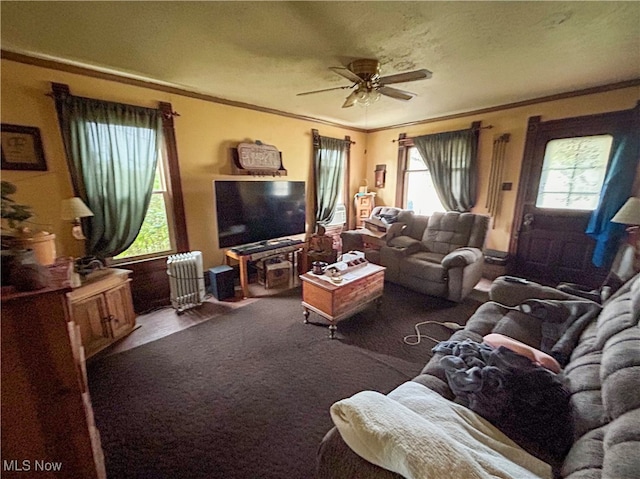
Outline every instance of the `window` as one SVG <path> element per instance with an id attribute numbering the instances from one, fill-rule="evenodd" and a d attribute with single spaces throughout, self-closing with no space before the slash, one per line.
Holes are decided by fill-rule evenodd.
<path id="1" fill-rule="evenodd" d="M 536 207 L 578 210 L 592 210 L 596 208 L 604 179 L 613 139 L 611 135 L 592 136 L 557 139 L 549 141 L 546 146 L 536 203 Z"/>
<path id="2" fill-rule="evenodd" d="M 162 254 L 169 254 L 175 252 L 172 227 L 172 203 L 165 179 L 167 167 L 165 159 L 166 155 L 161 151 L 158 161 L 154 179 L 153 191 L 145 218 L 138 235 L 133 243 L 127 250 L 116 256 L 114 260 L 124 260 L 141 259 Z"/>
<path id="3" fill-rule="evenodd" d="M 327 155 L 322 164 L 320 172 L 321 177 L 332 178 L 339 182 L 339 189 L 337 199 L 337 204 L 344 204 L 344 186 L 346 174 L 346 153 L 340 156 L 333 156 Z M 331 184 L 320 183 L 318 186 L 320 194 L 323 194 L 325 189 L 329 188 L 333 185 Z M 335 172 L 341 170 L 337 173 Z"/>
<path id="4" fill-rule="evenodd" d="M 327 225 L 343 225 L 346 221 L 346 214 L 345 201 L 347 197 L 349 162 L 350 139 L 347 135 L 344 139 L 321 136 L 317 130 L 312 129 L 313 141 L 315 188 L 315 197 L 314 201 L 315 213 L 315 222 Z"/>
<path id="5" fill-rule="evenodd" d="M 345 190 L 346 186 L 345 179 L 347 175 L 347 162 L 342 160 L 341 164 L 333 164 L 333 168 L 341 168 L 340 179 L 341 179 L 338 192 L 338 196 L 336 200 L 336 208 L 327 226 L 344 225 L 347 221 L 347 210 L 345 204 Z M 324 174 L 331 174 L 326 167 Z"/>
<path id="6" fill-rule="evenodd" d="M 416 147 L 412 146 L 407 148 L 406 167 L 404 171 L 404 182 L 403 189 L 404 193 L 403 204 L 404 208 L 412 210 L 417 214 L 429 216 L 435 212 L 444 212 L 445 208 L 442 205 L 434 187 L 430 172 L 421 157 Z"/>

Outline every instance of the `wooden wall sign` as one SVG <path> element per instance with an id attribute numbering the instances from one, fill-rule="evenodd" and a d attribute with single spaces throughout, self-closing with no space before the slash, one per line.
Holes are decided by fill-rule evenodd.
<path id="1" fill-rule="evenodd" d="M 254 143 L 240 143 L 237 148 L 232 149 L 233 163 L 233 174 L 264 176 L 287 176 L 287 171 L 283 167 L 281 154 L 275 146 L 262 144 L 259 140 Z"/>

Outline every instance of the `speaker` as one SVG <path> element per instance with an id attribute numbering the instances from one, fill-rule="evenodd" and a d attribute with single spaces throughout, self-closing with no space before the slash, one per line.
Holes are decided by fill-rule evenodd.
<path id="1" fill-rule="evenodd" d="M 209 292 L 218 300 L 222 300 L 234 297 L 235 295 L 234 283 L 235 277 L 235 271 L 229 266 L 223 265 L 215 267 L 209 269 L 209 275 L 210 283 Z"/>

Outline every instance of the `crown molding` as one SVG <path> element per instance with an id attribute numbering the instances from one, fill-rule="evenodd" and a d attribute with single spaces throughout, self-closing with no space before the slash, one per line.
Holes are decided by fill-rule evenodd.
<path id="1" fill-rule="evenodd" d="M 431 123 L 462 118 L 511 109 L 547 102 L 600 93 L 621 89 L 640 86 L 640 78 L 635 79 L 568 92 L 541 97 L 475 110 L 407 123 L 400 124 L 392 126 L 367 130 L 367 133 L 371 133 Z"/>
<path id="2" fill-rule="evenodd" d="M 345 129 L 366 134 L 367 130 L 330 121 L 250 104 L 226 99 L 181 88 L 133 76 L 128 76 L 123 73 L 115 73 L 103 70 L 45 58 L 1 49 L 0 58 L 11 61 L 59 71 L 91 77 L 154 90 L 224 105 L 266 113 Z"/>
<path id="3" fill-rule="evenodd" d="M 366 134 L 456 119 L 490 113 L 548 102 L 627 88 L 640 86 L 640 78 L 578 90 L 572 91 L 474 110 L 411 122 L 371 129 L 364 129 L 312 117 L 290 113 L 283 111 L 226 99 L 196 92 L 149 80 L 89 67 L 1 49 L 0 58 L 25 64 L 87 76 L 155 90 L 224 105 L 240 108 L 341 128 L 352 131 Z"/>

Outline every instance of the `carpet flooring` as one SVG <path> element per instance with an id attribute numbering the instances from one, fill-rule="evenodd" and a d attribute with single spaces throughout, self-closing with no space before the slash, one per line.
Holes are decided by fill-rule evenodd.
<path id="1" fill-rule="evenodd" d="M 317 445 L 332 425 L 328 410 L 332 403 L 366 389 L 387 392 L 418 374 L 429 358 L 433 342 L 426 340 L 415 346 L 404 344 L 403 337 L 414 333 L 414 324 L 421 321 L 451 321 L 463 324 L 481 302 L 470 298 L 460 305 L 415 293 L 386 282 L 383 303 L 378 311 L 374 306 L 338 324 L 337 339 L 329 340 L 326 323 L 312 312 L 309 320 L 318 324 L 303 324 L 299 288 L 260 300 L 153 342 L 91 362 L 88 366 L 89 385 L 97 425 L 100 431 L 109 479 L 141 478 L 310 479 L 314 477 Z M 450 332 L 437 325 L 424 325 L 420 331 L 441 340 L 448 339 Z"/>

